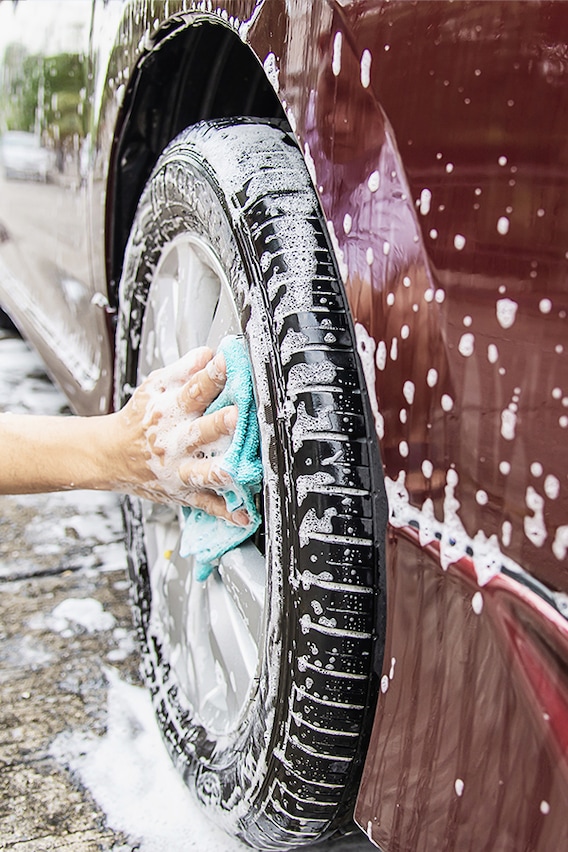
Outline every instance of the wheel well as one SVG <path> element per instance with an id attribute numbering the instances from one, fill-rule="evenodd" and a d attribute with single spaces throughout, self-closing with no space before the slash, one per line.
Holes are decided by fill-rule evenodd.
<path id="1" fill-rule="evenodd" d="M 238 116 L 247 116 L 286 122 L 284 111 L 255 54 L 228 26 L 199 21 L 188 26 L 175 23 L 155 47 L 139 64 L 129 86 L 122 113 L 122 119 L 111 158 L 109 178 L 106 226 L 107 277 L 111 302 L 115 304 L 125 248 L 138 201 L 155 162 L 167 144 L 183 129 L 201 120 Z"/>

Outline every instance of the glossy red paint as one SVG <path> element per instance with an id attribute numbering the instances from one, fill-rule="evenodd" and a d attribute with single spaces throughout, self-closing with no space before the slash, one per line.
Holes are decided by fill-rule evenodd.
<path id="1" fill-rule="evenodd" d="M 390 542 L 389 589 L 398 605 L 391 609 L 381 696 L 356 813 L 358 823 L 381 848 L 392 850 L 438 849 L 497 850 L 564 848 L 568 836 L 566 822 L 568 755 L 566 737 L 566 711 L 568 688 L 565 666 L 568 638 L 565 620 L 508 577 L 498 576 L 480 593 L 473 567 L 465 560 L 440 574 L 438 555 L 431 548 L 421 549 L 417 538 L 403 533 Z"/>

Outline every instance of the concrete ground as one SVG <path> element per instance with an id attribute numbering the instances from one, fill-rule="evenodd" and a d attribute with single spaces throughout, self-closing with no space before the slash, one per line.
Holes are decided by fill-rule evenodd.
<path id="1" fill-rule="evenodd" d="M 134 848 L 123 833 L 108 828 L 106 816 L 85 788 L 49 751 L 57 736 L 72 730 L 88 731 L 96 735 L 105 731 L 107 707 L 107 666 L 112 666 L 127 683 L 139 684 L 137 656 L 128 597 L 120 513 L 115 496 L 79 493 L 62 495 L 0 496 L 0 849 L 27 852 L 126 850 Z M 0 410 L 53 414 L 67 413 L 65 400 L 48 379 L 38 358 L 16 337 L 0 334 Z"/>
<path id="2" fill-rule="evenodd" d="M 125 592 L 123 570 L 102 572 L 62 565 L 60 571 L 23 579 L 1 579 L 0 587 L 0 849 L 24 852 L 51 852 L 58 849 L 73 852 L 130 849 L 125 836 L 107 827 L 105 816 L 81 783 L 62 767 L 50 754 L 50 748 L 56 736 L 69 729 L 87 730 L 99 735 L 105 730 L 107 685 L 103 665 L 131 629 L 131 616 Z M 47 616 L 71 598 L 96 599 L 114 619 L 113 629 L 92 631 L 71 622 L 66 630 L 54 631 Z M 131 653 L 112 663 L 126 680 L 138 681 L 136 654 Z M 6 497 L 0 503 L 0 513 L 5 517 Z"/>

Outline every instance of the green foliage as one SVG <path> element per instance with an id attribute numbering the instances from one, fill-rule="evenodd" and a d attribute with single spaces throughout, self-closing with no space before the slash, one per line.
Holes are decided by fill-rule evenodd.
<path id="1" fill-rule="evenodd" d="M 63 53 L 48 57 L 28 54 L 19 44 L 11 44 L 6 48 L 2 70 L 0 98 L 0 130 L 22 130 L 39 133 L 43 138 L 48 137 L 60 143 L 77 133 L 84 135 L 83 99 L 86 83 L 84 58 L 76 54 Z"/>

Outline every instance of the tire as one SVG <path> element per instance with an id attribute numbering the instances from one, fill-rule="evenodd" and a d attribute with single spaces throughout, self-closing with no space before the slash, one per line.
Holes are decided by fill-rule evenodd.
<path id="1" fill-rule="evenodd" d="M 263 528 L 255 538 L 225 558 L 204 585 L 192 579 L 192 564 L 178 556 L 180 521 L 176 511 L 126 498 L 124 508 L 136 617 L 142 645 L 144 675 L 150 689 L 162 733 L 176 766 L 201 804 L 229 832 L 257 849 L 287 849 L 311 843 L 349 827 L 376 699 L 384 638 L 384 535 L 387 513 L 374 427 L 356 353 L 354 333 L 324 224 L 301 154 L 292 139 L 280 129 L 265 124 L 236 120 L 196 125 L 181 133 L 162 154 L 142 195 L 127 247 L 121 284 L 117 346 L 117 402 L 120 406 L 147 372 L 201 343 L 215 347 L 225 332 L 243 332 L 249 348 L 260 423 L 264 480 L 262 500 Z"/>

